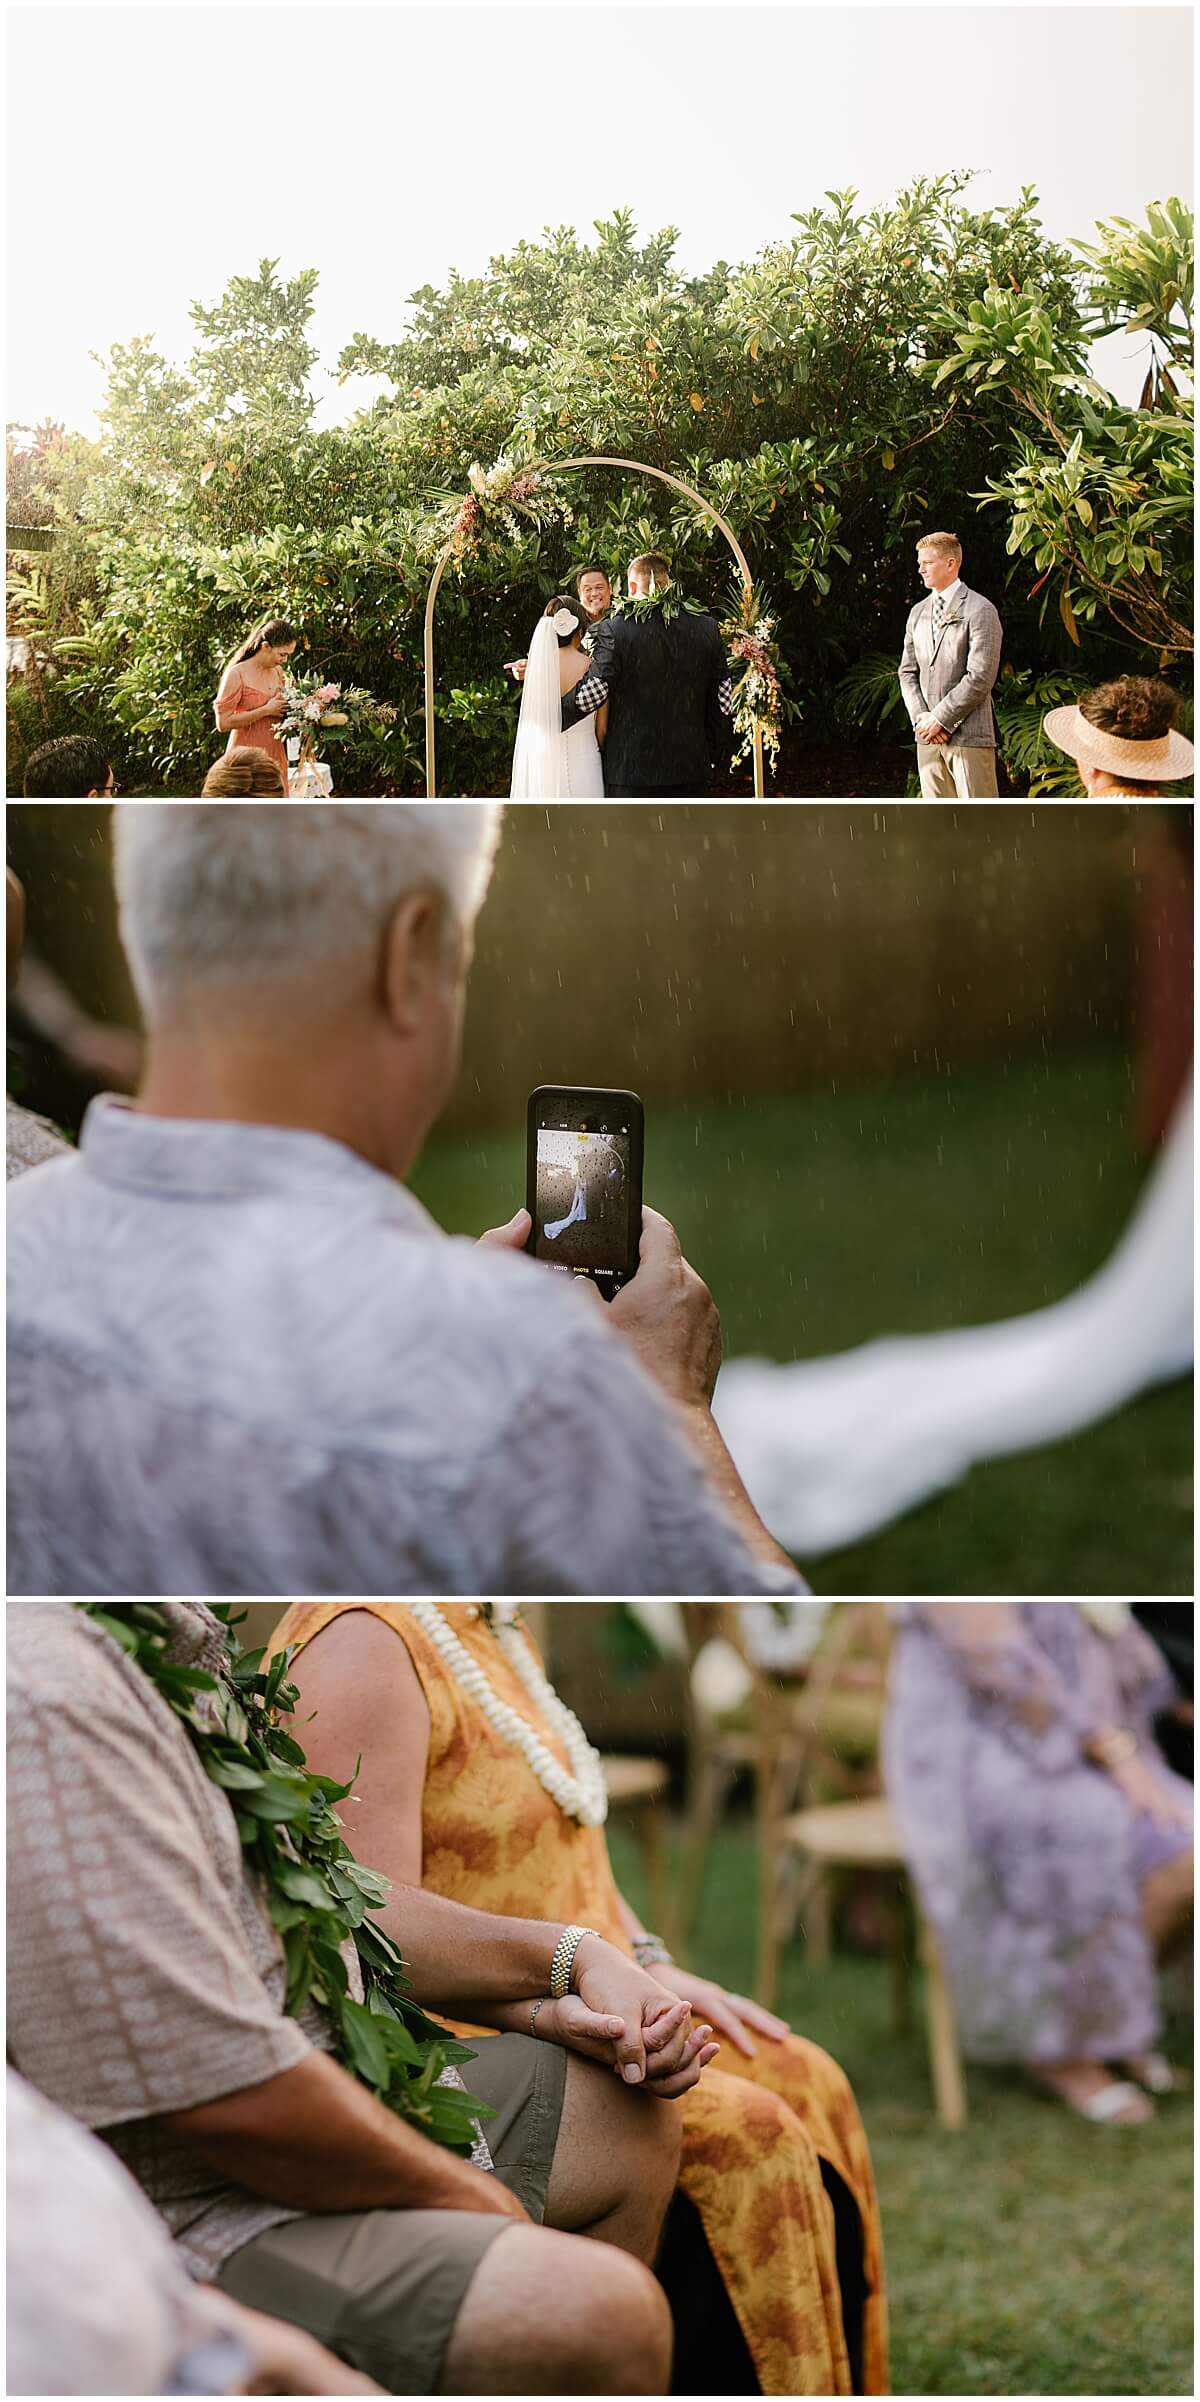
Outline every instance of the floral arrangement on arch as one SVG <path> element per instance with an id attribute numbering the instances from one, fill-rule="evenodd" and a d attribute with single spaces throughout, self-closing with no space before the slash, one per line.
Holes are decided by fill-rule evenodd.
<path id="1" fill-rule="evenodd" d="M 735 671 L 733 685 L 734 706 L 733 721 L 737 743 L 733 765 L 753 754 L 755 729 L 760 732 L 764 751 L 773 770 L 777 767 L 783 706 L 778 666 L 779 653 L 773 638 L 777 620 L 771 615 L 760 587 L 744 586 L 740 590 L 739 615 L 724 623 L 721 630 L 732 661 L 740 664 L 740 672 Z"/>
<path id="2" fill-rule="evenodd" d="M 469 491 L 457 507 L 449 535 L 452 557 L 459 563 L 476 548 L 490 521 L 498 523 L 515 542 L 526 530 L 557 524 L 566 527 L 573 522 L 573 513 L 563 493 L 554 489 L 544 470 L 503 455 L 487 470 L 474 461 L 468 471 Z"/>
<path id="3" fill-rule="evenodd" d="M 341 731 L 348 728 L 376 727 L 383 729 L 393 723 L 398 713 L 392 705 L 378 701 L 364 689 L 326 681 L 316 672 L 283 679 L 284 714 L 276 723 L 276 737 L 282 742 L 298 736 L 304 745 L 312 745 L 318 730 Z"/>

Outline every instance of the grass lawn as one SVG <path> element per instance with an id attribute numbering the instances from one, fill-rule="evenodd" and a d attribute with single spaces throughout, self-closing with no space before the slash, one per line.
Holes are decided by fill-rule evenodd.
<path id="1" fill-rule="evenodd" d="M 899 2395 L 1193 2393 L 1191 2097 L 1160 2102 L 1154 2123 L 1137 2131 L 1093 2127 L 1029 2093 L 1014 2072 L 968 2071 L 970 2119 L 961 2134 L 944 2134 L 933 2120 L 919 2004 L 911 2036 L 891 2030 L 885 1963 L 874 1958 L 838 1954 L 828 1971 L 808 1972 L 799 1946 L 786 1959 L 780 2008 L 795 2027 L 833 2052 L 853 2081 L 872 2147 L 881 2205 L 890 2294 L 893 2390 Z M 735 1816 L 714 1845 L 690 1964 L 740 1992 L 752 1977 L 756 1884 L 755 1845 L 746 1824 Z M 619 1822 L 612 1831 L 613 1864 L 635 1907 L 649 1909 L 637 1844 Z M 1190 2021 L 1172 2026 L 1169 2049 L 1180 2062 L 1190 2059 Z"/>
<path id="2" fill-rule="evenodd" d="M 646 1197 L 670 1216 L 721 1305 L 727 1357 L 752 1351 L 781 1359 L 835 1351 L 881 1333 L 937 1329 L 1005 1316 L 1056 1300 L 1102 1263 L 1126 1222 L 1145 1172 L 1130 1138 L 1130 1069 L 1123 1053 L 1102 1049 L 995 1066 L 946 1080 L 648 1112 Z M 871 1539 L 804 1565 L 818 1594 L 1190 1594 L 1192 1590 L 1192 1391 L 1186 1380 L 1148 1395 L 1088 1432 L 1054 1447 L 977 1467 L 962 1484 Z M 476 1232 L 507 1217 L 524 1196 L 524 1131 L 433 1141 L 412 1182 L 435 1216 L 452 1231 Z"/>

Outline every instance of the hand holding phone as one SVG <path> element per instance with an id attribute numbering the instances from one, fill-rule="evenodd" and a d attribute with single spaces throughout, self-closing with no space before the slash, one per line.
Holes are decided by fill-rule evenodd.
<path id="1" fill-rule="evenodd" d="M 527 1205 L 532 1223 L 527 1249 L 547 1265 L 593 1283 L 609 1302 L 637 1272 L 642 1223 L 643 1113 L 640 1097 L 628 1090 L 571 1086 L 541 1086 L 529 1098 L 527 1125 Z"/>
<path id="2" fill-rule="evenodd" d="M 682 1253 L 678 1235 L 668 1219 L 653 1209 L 644 1209 L 636 1285 L 616 1296 L 612 1321 L 658 1383 L 684 1408 L 709 1409 L 721 1361 L 722 1341 L 719 1313 L 705 1282 Z"/>

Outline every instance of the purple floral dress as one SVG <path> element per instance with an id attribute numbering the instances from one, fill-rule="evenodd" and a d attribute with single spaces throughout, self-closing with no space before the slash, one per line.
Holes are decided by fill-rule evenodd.
<path id="1" fill-rule="evenodd" d="M 1148 1871 L 1191 1847 L 1190 1831 L 1158 1826 L 1133 1810 L 1110 1777 L 1086 1759 L 1082 1745 L 1100 1727 L 1127 1726 L 1138 1735 L 1143 1759 L 1167 1787 L 1191 1804 L 1192 1788 L 1167 1768 L 1152 1739 L 1151 1717 L 1174 1693 L 1159 1652 L 1132 1619 L 1115 1635 L 1100 1634 L 1073 1603 L 1042 1602 L 998 1605 L 890 1605 L 897 1627 L 882 1748 L 885 1780 L 925 1912 L 938 1934 L 955 1997 L 964 2052 L 979 2061 L 1119 2060 L 1147 2049 L 1160 2030 L 1154 1959 L 1140 1919 L 1139 1888 Z"/>

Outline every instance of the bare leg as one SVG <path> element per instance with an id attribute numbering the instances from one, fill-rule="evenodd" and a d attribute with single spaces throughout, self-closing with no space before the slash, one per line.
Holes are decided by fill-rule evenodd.
<path id="1" fill-rule="evenodd" d="M 1194 1853 L 1191 1849 L 1147 1874 L 1141 1888 L 1142 1922 L 1156 1953 L 1160 1954 L 1171 1946 L 1187 1925 L 1192 1915 L 1194 1895 Z"/>
<path id="2" fill-rule="evenodd" d="M 1190 1850 L 1148 1874 L 1141 1887 L 1142 1918 L 1146 1933 L 1160 1959 L 1170 1954 L 1190 1931 L 1194 1908 L 1194 1855 Z M 1178 2071 L 1171 2073 L 1169 2081 L 1161 2056 L 1135 2055 L 1121 2063 L 1128 2073 L 1156 2093 L 1186 2088 L 1188 2077 Z"/>
<path id="3" fill-rule="evenodd" d="M 547 2196 L 546 2223 L 550 2228 L 592 2236 L 650 2263 L 655 2259 L 665 2213 L 677 2180 L 681 2139 L 681 2118 L 677 2105 L 628 2088 L 608 2069 L 573 2054 L 568 2059 L 564 2103 Z"/>
<path id="4" fill-rule="evenodd" d="M 666 2298 L 647 2269 L 618 2251 L 568 2235 L 514 2224 L 491 2244 L 472 2279 L 447 2350 L 441 2386 L 448 2393 L 535 2394 L 662 2394 L 668 2390 L 671 2360 L 671 2320 Z"/>

